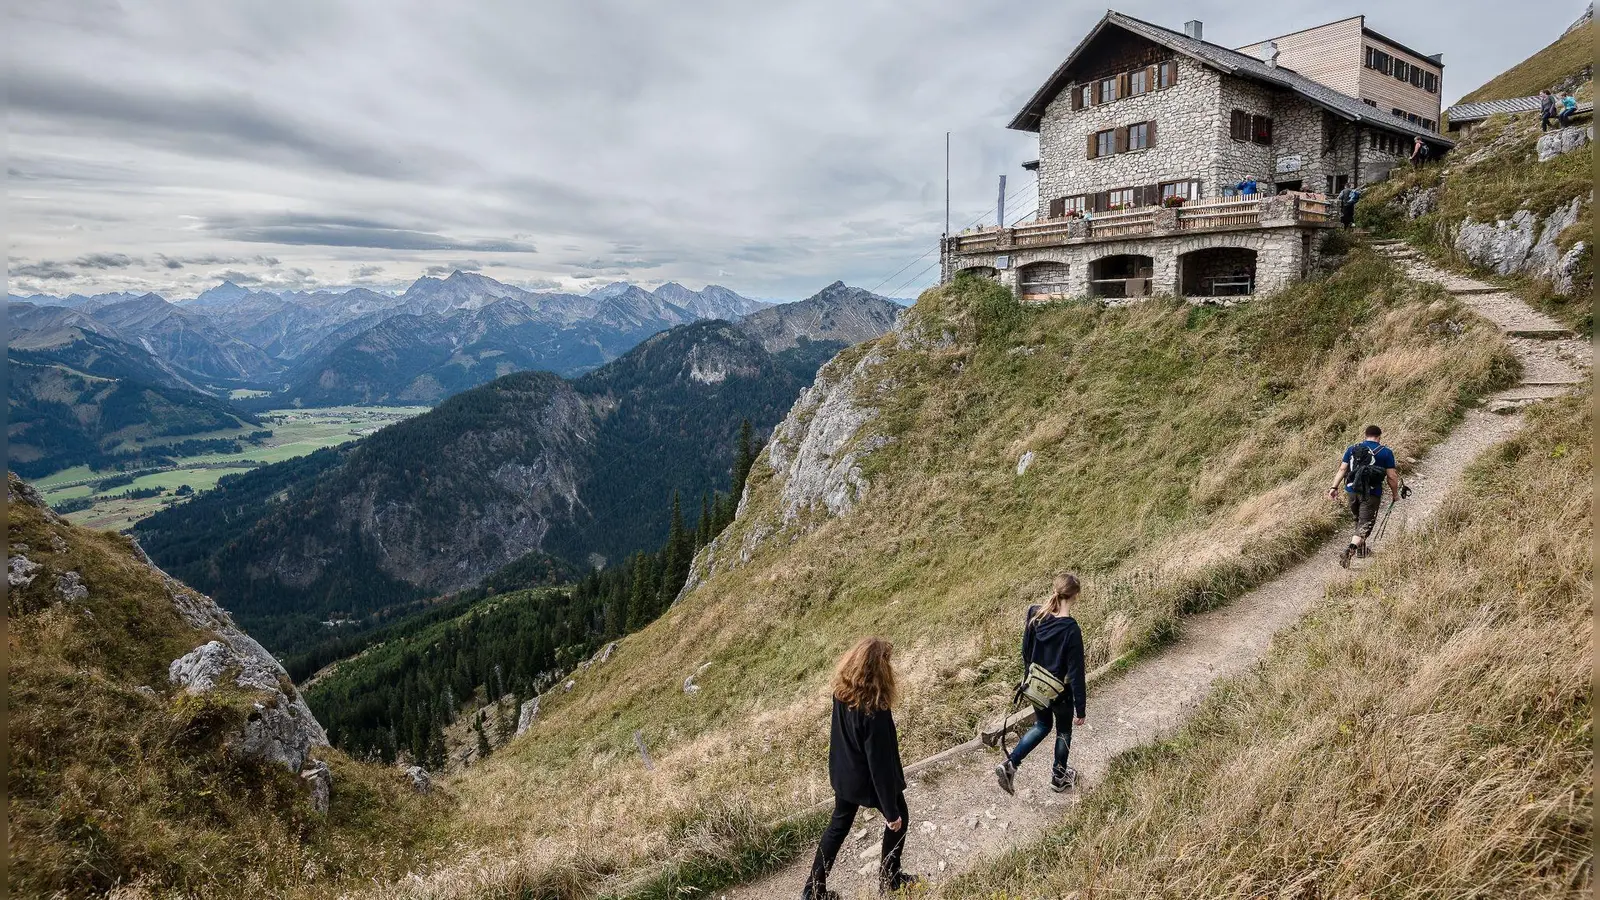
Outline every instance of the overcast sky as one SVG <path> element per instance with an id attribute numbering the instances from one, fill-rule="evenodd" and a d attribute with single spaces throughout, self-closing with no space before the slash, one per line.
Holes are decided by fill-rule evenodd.
<path id="1" fill-rule="evenodd" d="M 1035 136 L 1005 131 L 1004 124 L 1105 10 L 1086 2 L 726 2 L 293 0 L 120 3 L 100 0 L 9 0 L 8 274 L 11 293 L 152 289 L 187 297 L 227 277 L 248 285 L 303 288 L 357 284 L 391 288 L 460 266 L 524 286 L 582 288 L 609 281 L 719 283 L 752 297 L 799 299 L 836 279 L 905 296 L 930 283 L 943 216 L 944 133 L 951 130 L 955 227 L 994 210 L 997 174 L 1010 176 L 1013 218 L 1033 209 L 1031 177 L 1018 166 L 1037 155 Z M 1172 28 L 1199 17 L 1209 40 L 1234 46 L 1365 11 L 1369 26 L 1423 53 L 1444 53 L 1446 104 L 1555 39 L 1583 8 L 1582 2 L 1461 0 L 1371 4 L 1317 0 L 1236 0 L 1179 4 L 1134 1 L 1119 10 Z"/>

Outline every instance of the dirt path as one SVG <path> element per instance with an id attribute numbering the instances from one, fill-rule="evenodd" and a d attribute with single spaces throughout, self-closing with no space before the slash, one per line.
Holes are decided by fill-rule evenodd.
<path id="1" fill-rule="evenodd" d="M 1244 672 L 1263 658 L 1275 634 L 1296 622 L 1337 581 L 1351 576 L 1333 562 L 1347 539 L 1342 533 L 1322 545 L 1305 561 L 1221 609 L 1185 618 L 1179 640 L 1089 695 L 1087 724 L 1075 730 L 1072 759 L 1080 774 L 1080 788 L 1060 796 L 1048 790 L 1051 742 L 1042 744 L 1019 771 L 1015 798 L 999 790 L 991 770 L 1000 758 L 997 751 L 976 748 L 956 753 L 913 777 L 906 795 L 911 818 L 905 861 L 907 870 L 940 882 L 976 861 L 1033 839 L 1105 775 L 1110 761 L 1118 754 L 1158 738 L 1185 720 L 1218 680 Z M 1468 413 L 1462 424 L 1422 459 L 1408 481 L 1416 489 L 1412 499 L 1397 505 L 1387 528 L 1389 538 L 1428 519 L 1474 458 L 1519 429 L 1521 405 L 1569 391 L 1585 380 L 1590 348 L 1552 320 L 1493 286 L 1436 269 L 1402 246 L 1386 243 L 1379 247 L 1402 263 L 1412 277 L 1441 284 L 1508 334 L 1521 336 L 1511 341 L 1526 370 L 1523 382 Z M 875 896 L 880 818 L 865 810 L 837 862 L 829 886 L 847 898 Z M 810 864 L 810 855 L 756 882 L 717 893 L 728 900 L 758 900 L 799 896 Z"/>

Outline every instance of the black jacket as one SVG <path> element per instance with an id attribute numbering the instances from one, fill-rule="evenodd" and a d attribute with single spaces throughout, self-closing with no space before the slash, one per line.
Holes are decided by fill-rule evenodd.
<path id="1" fill-rule="evenodd" d="M 1071 696 L 1058 697 L 1055 705 L 1064 706 L 1069 700 L 1073 703 L 1078 719 L 1086 716 L 1086 688 L 1083 638 L 1080 627 L 1074 618 L 1049 616 L 1034 624 L 1039 606 L 1029 607 L 1024 632 L 1022 653 L 1025 673 L 1030 664 L 1037 662 L 1067 684 Z"/>
<path id="2" fill-rule="evenodd" d="M 896 727 L 890 712 L 862 713 L 834 698 L 833 705 L 829 764 L 831 785 L 838 798 L 850 803 L 879 810 L 890 820 L 904 814 L 902 797 L 906 784 L 899 751 Z"/>

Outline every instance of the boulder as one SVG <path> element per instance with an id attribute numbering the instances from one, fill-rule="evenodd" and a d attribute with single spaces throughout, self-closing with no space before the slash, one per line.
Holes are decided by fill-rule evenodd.
<path id="1" fill-rule="evenodd" d="M 1462 225 L 1454 243 L 1455 250 L 1472 263 L 1501 275 L 1524 274 L 1546 279 L 1565 293 L 1572 290 L 1572 275 L 1583 252 L 1578 246 L 1563 253 L 1557 243 L 1559 235 L 1580 220 L 1581 198 L 1575 198 L 1567 204 L 1558 208 L 1541 222 L 1530 210 L 1520 210 L 1509 218 L 1490 223 L 1478 223 L 1468 219 Z"/>
<path id="2" fill-rule="evenodd" d="M 515 732 L 515 736 L 520 736 L 526 732 L 537 718 L 540 702 L 540 698 L 536 696 L 521 705 Z"/>
<path id="3" fill-rule="evenodd" d="M 75 571 L 67 571 L 56 576 L 55 583 L 55 589 L 58 596 L 65 602 L 80 602 L 87 599 L 89 592 L 79 573 Z"/>
<path id="4" fill-rule="evenodd" d="M 32 583 L 41 565 L 30 560 L 25 556 L 19 553 L 8 557 L 8 586 L 13 589 L 26 586 Z"/>
<path id="5" fill-rule="evenodd" d="M 1019 477 L 1025 474 L 1025 473 L 1031 465 L 1035 458 L 1035 451 L 1029 450 L 1022 454 L 1016 466 L 1016 473 Z"/>
<path id="6" fill-rule="evenodd" d="M 431 776 L 423 767 L 415 765 L 404 768 L 404 772 L 411 780 L 413 788 L 417 793 L 425 794 L 431 792 Z"/>
<path id="7" fill-rule="evenodd" d="M 1434 212 L 1437 207 L 1438 188 L 1434 187 L 1413 189 L 1402 195 L 1401 200 L 1404 206 L 1406 218 L 1413 220 Z"/>
<path id="8" fill-rule="evenodd" d="M 1547 162 L 1560 156 L 1580 150 L 1587 146 L 1591 139 L 1590 128 L 1583 126 L 1570 126 L 1542 134 L 1536 143 L 1538 162 Z"/>
<path id="9" fill-rule="evenodd" d="M 169 680 L 190 694 L 200 695 L 229 685 L 260 693 L 241 728 L 227 737 L 229 747 L 239 754 L 277 764 L 297 773 L 304 767 L 313 747 L 327 745 L 325 733 L 274 658 L 264 652 L 258 656 L 221 640 L 211 640 L 169 664 Z"/>
<path id="10" fill-rule="evenodd" d="M 330 807 L 332 775 L 327 763 L 313 760 L 311 765 L 301 773 L 301 777 L 308 791 L 314 810 L 319 813 L 326 814 Z"/>

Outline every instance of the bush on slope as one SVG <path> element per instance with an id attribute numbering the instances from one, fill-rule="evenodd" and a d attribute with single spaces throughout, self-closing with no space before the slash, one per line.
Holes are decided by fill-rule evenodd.
<path id="1" fill-rule="evenodd" d="M 1583 403 L 1531 411 L 1529 429 L 1477 464 L 1426 530 L 1396 542 L 1361 576 L 1335 591 L 1292 633 L 1279 637 L 1267 662 L 1255 672 L 1219 688 L 1172 739 L 1122 756 L 1055 833 L 948 887 L 941 896 L 994 899 L 1050 896 L 1260 897 L 1264 896 L 1591 897 L 1592 619 L 1592 423 Z"/>

